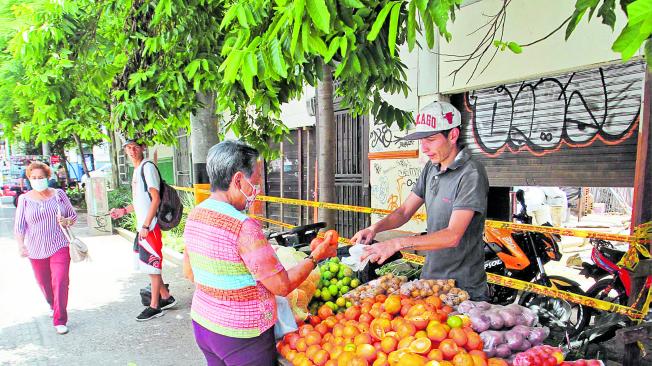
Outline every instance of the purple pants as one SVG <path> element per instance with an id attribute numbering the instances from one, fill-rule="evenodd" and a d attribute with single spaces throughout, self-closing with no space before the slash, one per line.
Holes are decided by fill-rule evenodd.
<path id="1" fill-rule="evenodd" d="M 196 342 L 204 354 L 207 361 L 207 366 L 273 366 L 277 365 L 277 351 L 275 347 L 274 328 L 272 327 L 259 336 L 254 338 L 244 338 L 246 339 L 228 337 L 213 332 L 193 321 L 193 325 Z"/>
<path id="2" fill-rule="evenodd" d="M 69 285 L 69 277 L 70 255 L 68 247 L 63 247 L 50 257 L 42 259 L 30 259 L 31 264 L 38 284 L 53 312 L 53 325 L 66 325 L 68 319 L 67 312 L 67 308 Z"/>

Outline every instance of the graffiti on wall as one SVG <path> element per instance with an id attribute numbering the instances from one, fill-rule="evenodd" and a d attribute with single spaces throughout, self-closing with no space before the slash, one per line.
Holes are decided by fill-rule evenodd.
<path id="1" fill-rule="evenodd" d="M 466 109 L 472 113 L 471 124 L 474 141 L 485 155 L 495 157 L 508 150 L 512 152 L 527 151 L 534 155 L 539 156 L 558 150 L 563 146 L 574 147 L 587 147 L 598 139 L 607 144 L 617 144 L 630 137 L 637 127 L 640 107 L 641 73 L 641 63 L 635 63 L 568 74 L 554 78 L 544 78 L 474 91 L 466 95 Z"/>
<path id="2" fill-rule="evenodd" d="M 418 147 L 416 141 L 400 141 L 400 137 L 407 135 L 408 131 L 402 131 L 394 124 L 391 128 L 382 123 L 371 126 L 369 134 L 369 142 L 370 152 L 416 150 Z"/>
<path id="3" fill-rule="evenodd" d="M 404 201 L 410 193 L 420 174 L 423 164 L 419 159 L 393 159 L 389 160 L 378 160 L 372 161 L 371 177 L 371 206 L 375 208 L 381 208 L 391 210 L 398 208 Z M 421 220 L 413 220 L 402 226 L 402 230 L 417 232 L 423 231 L 425 227 L 425 223 Z M 374 214 L 371 219 L 374 223 L 380 220 L 384 216 Z M 424 206 L 417 213 L 425 213 Z"/>

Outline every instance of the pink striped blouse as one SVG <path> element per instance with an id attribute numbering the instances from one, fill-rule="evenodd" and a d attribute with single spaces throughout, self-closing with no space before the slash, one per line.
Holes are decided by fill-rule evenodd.
<path id="1" fill-rule="evenodd" d="M 16 235 L 24 236 L 24 242 L 27 248 L 29 259 L 42 259 L 50 257 L 60 249 L 69 245 L 57 221 L 57 214 L 59 208 L 63 217 L 69 218 L 76 222 L 77 215 L 68 198 L 63 190 L 57 189 L 55 195 L 45 200 L 38 200 L 30 198 L 25 194 L 20 196 L 18 201 L 14 227 L 14 231 Z"/>

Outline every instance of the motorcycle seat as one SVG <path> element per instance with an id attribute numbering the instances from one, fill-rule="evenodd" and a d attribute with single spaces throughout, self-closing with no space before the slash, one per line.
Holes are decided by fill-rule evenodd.
<path id="1" fill-rule="evenodd" d="M 615 264 L 619 262 L 621 260 L 625 253 L 626 252 L 618 250 L 607 248 L 601 248 L 600 251 L 606 258 Z"/>

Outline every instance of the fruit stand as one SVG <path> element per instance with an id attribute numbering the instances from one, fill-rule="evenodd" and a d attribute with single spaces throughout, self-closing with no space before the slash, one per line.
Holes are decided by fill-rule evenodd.
<path id="1" fill-rule="evenodd" d="M 455 280 L 418 280 L 418 271 L 406 263 L 390 263 L 377 271 L 381 276 L 367 283 L 360 283 L 357 273 L 336 257 L 321 263 L 308 280 L 310 286 L 301 285 L 308 304 L 302 304 L 310 314 L 304 318 L 304 312 L 295 313 L 298 330 L 286 334 L 277 343 L 280 363 L 284 365 L 324 365 L 329 366 L 360 365 L 377 366 L 384 365 L 473 366 L 588 365 L 603 365 L 601 361 L 593 360 L 566 361 L 561 349 L 545 344 L 550 331 L 545 327 L 539 326 L 537 316 L 528 308 L 515 304 L 506 306 L 470 301 L 467 293 L 455 286 Z"/>

